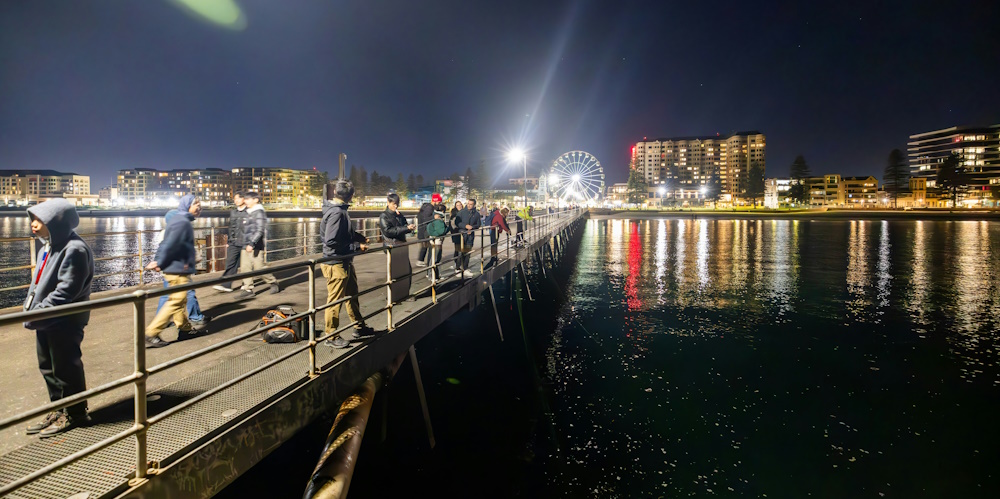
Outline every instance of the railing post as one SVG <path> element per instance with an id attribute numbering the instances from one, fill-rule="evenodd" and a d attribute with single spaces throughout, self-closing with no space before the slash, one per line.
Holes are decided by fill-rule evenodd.
<path id="1" fill-rule="evenodd" d="M 315 260 L 309 260 L 308 288 L 308 299 L 309 317 L 307 322 L 309 346 L 309 376 L 314 378 L 317 374 L 316 349 L 316 335 L 315 331 L 316 325 L 316 305 Z"/>
<path id="2" fill-rule="evenodd" d="M 436 261 L 436 252 L 435 245 L 432 243 L 430 248 L 431 252 L 430 256 L 431 266 L 431 279 L 432 303 L 437 304 L 436 287 L 438 267 Z M 443 248 L 443 238 L 441 241 Z"/>
<path id="3" fill-rule="evenodd" d="M 483 261 L 484 259 L 484 235 L 485 231 L 481 228 L 479 229 L 480 235 L 480 253 L 481 251 L 480 260 L 480 274 L 482 275 L 484 272 L 484 265 Z"/>
<path id="4" fill-rule="evenodd" d="M 307 226 L 305 221 L 302 221 L 302 234 L 303 252 L 303 256 L 308 255 L 308 239 L 306 231 L 307 231 Z"/>
<path id="5" fill-rule="evenodd" d="M 213 272 L 215 269 L 216 254 L 215 249 L 216 245 L 215 228 L 214 226 L 210 228 L 210 242 L 208 245 L 207 251 L 210 256 L 208 258 L 209 262 L 206 271 L 209 272 Z"/>
<path id="6" fill-rule="evenodd" d="M 135 291 L 135 299 L 133 303 L 134 371 L 137 376 L 134 384 L 135 428 L 139 429 L 136 435 L 136 473 L 134 481 L 138 484 L 145 480 L 147 473 L 148 460 L 147 451 L 147 413 L 146 386 L 148 375 L 146 364 L 145 337 L 145 291 Z"/>
<path id="7" fill-rule="evenodd" d="M 391 287 L 392 283 L 391 260 L 391 247 L 387 246 L 385 247 L 386 257 L 387 281 L 386 287 L 387 297 L 387 330 L 390 331 L 394 330 L 392 319 L 392 309 L 393 305 L 392 296 L 392 289 Z"/>
<path id="8" fill-rule="evenodd" d="M 36 238 L 32 236 L 29 240 L 29 246 L 30 258 L 31 270 L 29 278 L 29 285 L 34 276 L 37 264 L 37 257 Z"/>
<path id="9" fill-rule="evenodd" d="M 143 249 L 142 238 L 143 231 L 139 230 L 137 237 L 138 242 L 139 268 L 139 284 L 141 287 L 144 283 L 144 253 Z"/>

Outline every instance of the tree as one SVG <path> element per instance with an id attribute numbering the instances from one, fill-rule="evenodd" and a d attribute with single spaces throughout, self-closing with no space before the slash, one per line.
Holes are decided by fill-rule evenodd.
<path id="1" fill-rule="evenodd" d="M 370 190 L 368 195 L 373 195 L 378 196 L 387 194 L 390 189 L 392 189 L 392 177 L 379 175 L 376 170 L 373 170 L 369 184 L 370 184 Z"/>
<path id="2" fill-rule="evenodd" d="M 941 192 L 947 193 L 952 200 L 952 206 L 957 208 L 957 201 L 958 191 L 964 188 L 968 183 L 968 177 L 961 156 L 956 153 L 953 153 L 946 158 L 938 169 L 936 183 Z"/>
<path id="3" fill-rule="evenodd" d="M 415 192 L 418 187 L 415 175 L 411 172 L 407 178 L 406 184 L 407 191 L 411 193 Z"/>
<path id="4" fill-rule="evenodd" d="M 630 171 L 627 183 L 627 202 L 631 204 L 638 204 L 648 199 L 647 185 L 641 173 L 636 169 L 630 169 Z"/>
<path id="5" fill-rule="evenodd" d="M 396 180 L 394 184 L 394 188 L 396 192 L 401 198 L 405 198 L 409 193 L 406 180 L 404 178 L 402 173 L 399 173 Z"/>
<path id="6" fill-rule="evenodd" d="M 473 173 L 471 167 L 465 171 L 464 185 L 465 197 L 474 197 L 475 193 L 473 192 L 474 180 Z"/>
<path id="7" fill-rule="evenodd" d="M 893 207 L 896 208 L 898 196 L 899 192 L 907 187 L 909 174 L 908 166 L 902 152 L 898 149 L 893 149 L 890 153 L 883 177 L 883 184 L 887 192 L 892 195 L 893 203 Z"/>
<path id="8" fill-rule="evenodd" d="M 492 184 L 487 168 L 486 162 L 483 158 L 479 163 L 476 171 L 474 187 L 485 197 L 487 192 L 492 189 Z"/>
<path id="9" fill-rule="evenodd" d="M 424 177 L 420 174 L 419 173 L 416 177 L 416 185 L 419 187 L 424 187 Z"/>
<path id="10" fill-rule="evenodd" d="M 367 170 L 363 166 L 359 167 L 357 181 L 354 182 L 355 192 L 355 197 L 362 198 L 370 194 L 370 189 Z"/>
<path id="11" fill-rule="evenodd" d="M 807 188 L 806 181 L 811 175 L 810 169 L 806 161 L 802 155 L 798 155 L 793 162 L 790 168 L 790 176 L 792 180 L 792 184 L 789 190 L 789 196 L 792 200 L 802 204 L 807 204 L 809 201 L 809 193 Z"/>
<path id="12" fill-rule="evenodd" d="M 756 207 L 758 198 L 763 197 L 765 188 L 764 179 L 764 168 L 758 163 L 753 163 L 750 168 L 748 174 L 746 196 L 752 200 L 754 208 Z"/>

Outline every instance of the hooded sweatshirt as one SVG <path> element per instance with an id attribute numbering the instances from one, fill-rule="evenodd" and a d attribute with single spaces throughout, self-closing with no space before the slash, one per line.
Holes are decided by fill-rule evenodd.
<path id="1" fill-rule="evenodd" d="M 37 265 L 32 275 L 24 310 L 35 310 L 84 301 L 90 298 L 91 286 L 95 268 L 92 251 L 74 230 L 79 225 L 79 218 L 74 206 L 66 199 L 49 200 L 27 209 L 28 215 L 44 223 L 49 232 L 49 241 L 43 240 L 36 256 Z M 90 312 L 81 313 L 55 318 L 24 322 L 24 326 L 29 329 L 42 330 L 56 328 L 62 323 L 68 322 L 83 327 L 89 322 Z"/>
<path id="2" fill-rule="evenodd" d="M 348 211 L 349 205 L 341 200 L 336 198 L 323 204 L 323 215 L 320 227 L 320 235 L 323 245 L 323 256 L 328 257 L 349 255 L 357 251 L 357 245 L 366 241 L 365 236 L 352 230 Z M 353 258 L 347 258 L 342 261 L 350 262 Z M 335 261 L 329 263 L 334 265 Z"/>
<path id="3" fill-rule="evenodd" d="M 194 235 L 192 223 L 194 216 L 188 210 L 196 198 L 192 195 L 185 195 L 180 201 L 177 209 L 167 213 L 163 239 L 156 252 L 155 259 L 163 274 L 194 274 L 196 270 L 196 256 L 194 244 Z"/>

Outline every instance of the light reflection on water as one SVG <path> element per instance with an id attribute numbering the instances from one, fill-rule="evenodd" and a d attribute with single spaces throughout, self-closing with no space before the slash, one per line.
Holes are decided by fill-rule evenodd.
<path id="1" fill-rule="evenodd" d="M 641 496 L 738 493 L 776 497 L 930 496 L 991 497 L 999 482 L 993 465 L 1000 460 L 1000 439 L 993 420 L 1000 409 L 1000 378 L 998 341 L 1000 224 L 987 222 L 720 220 L 590 220 L 582 233 L 575 273 L 566 290 L 568 299 L 548 349 L 548 375 L 555 387 L 556 427 L 565 444 L 549 477 L 571 495 Z"/>

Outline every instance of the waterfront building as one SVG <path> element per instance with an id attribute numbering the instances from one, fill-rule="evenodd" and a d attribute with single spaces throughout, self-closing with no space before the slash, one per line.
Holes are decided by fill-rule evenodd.
<path id="1" fill-rule="evenodd" d="M 144 205 L 147 201 L 147 190 L 151 190 L 157 187 L 157 170 L 150 168 L 135 168 L 118 170 L 116 177 L 114 186 L 117 190 L 119 199 L 124 203 L 130 205 Z"/>
<path id="2" fill-rule="evenodd" d="M 51 170 L 0 170 L 0 197 L 5 205 L 24 205 L 28 203 L 37 203 L 45 196 L 90 196 L 90 176 Z"/>
<path id="3" fill-rule="evenodd" d="M 765 180 L 764 203 L 765 207 L 771 209 L 777 209 L 783 204 L 789 204 L 788 196 L 793 181 L 789 178 L 771 178 Z"/>
<path id="4" fill-rule="evenodd" d="M 627 183 L 614 183 L 608 189 L 608 194 L 605 198 L 606 201 L 613 204 L 622 204 L 627 203 L 628 185 Z"/>
<path id="5" fill-rule="evenodd" d="M 525 178 L 526 177 L 509 178 L 509 185 L 517 189 L 521 189 L 522 185 L 527 184 L 527 190 L 539 190 L 539 177 L 535 176 L 530 176 Z"/>
<path id="6" fill-rule="evenodd" d="M 321 194 L 319 185 L 320 173 L 314 169 L 308 170 L 301 170 L 282 168 L 258 167 L 243 167 L 232 169 L 232 191 L 240 190 L 258 192 L 261 196 L 261 202 L 269 206 L 302 208 L 321 206 Z"/>
<path id="7" fill-rule="evenodd" d="M 648 197 L 672 197 L 680 199 L 703 199 L 711 184 L 717 182 L 720 190 L 720 201 L 724 204 L 745 204 L 750 169 L 757 165 L 764 171 L 766 155 L 766 136 L 758 131 L 744 131 L 724 136 L 680 137 L 645 140 L 635 143 L 632 152 L 632 165 L 646 182 Z"/>
<path id="8" fill-rule="evenodd" d="M 960 155 L 966 169 L 970 190 L 988 191 L 990 185 L 1000 184 L 1000 123 L 989 126 L 958 126 L 911 135 L 908 144 L 908 157 L 911 177 L 926 179 L 928 188 L 935 188 L 937 172 L 945 158 L 954 153 Z"/>
<path id="9" fill-rule="evenodd" d="M 872 207 L 879 203 L 878 190 L 878 181 L 874 176 L 860 177 L 843 177 L 838 174 L 828 174 L 822 176 L 806 178 L 804 180 L 809 197 L 809 204 L 813 206 L 832 207 Z"/>
<path id="10" fill-rule="evenodd" d="M 844 203 L 846 206 L 869 207 L 876 205 L 878 202 L 878 182 L 876 178 L 872 176 L 856 176 L 852 177 L 842 177 L 842 183 L 844 194 Z"/>

